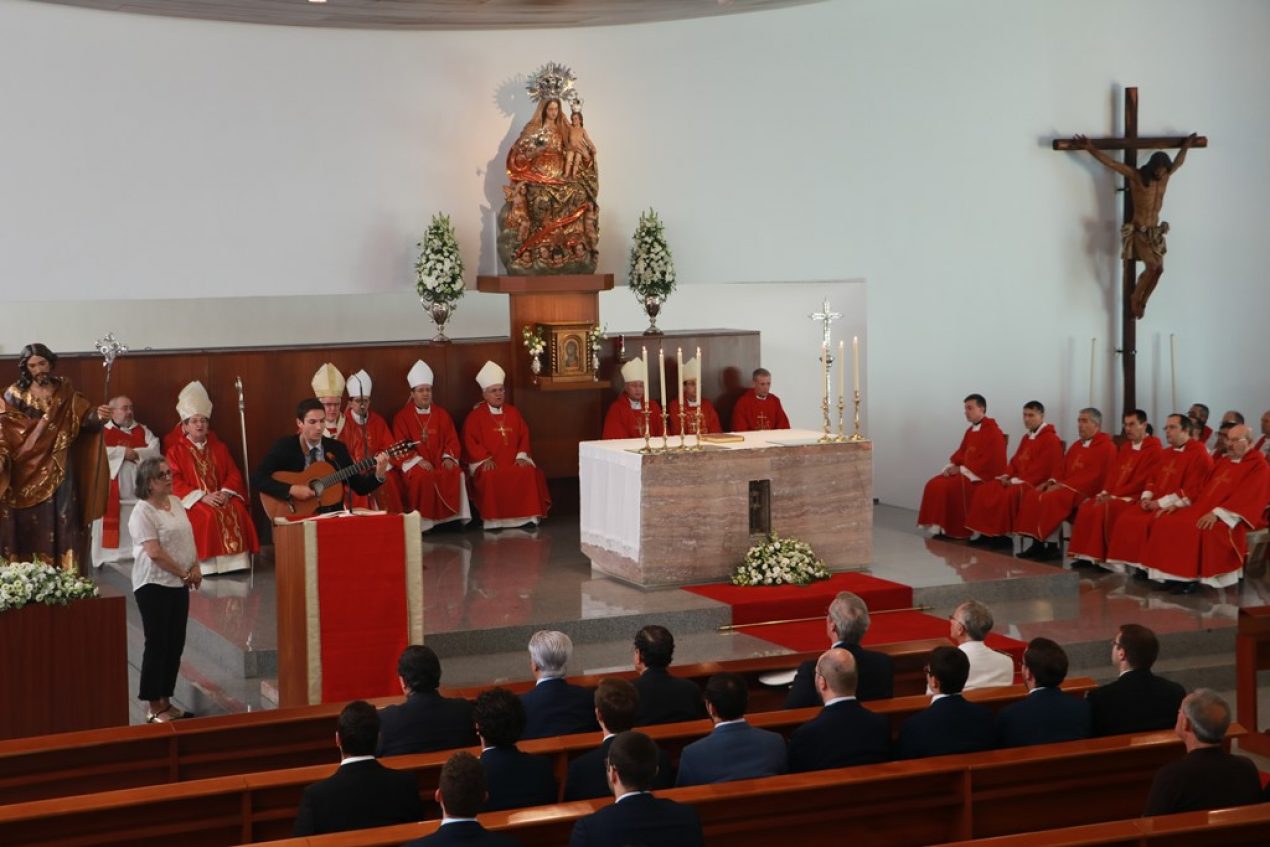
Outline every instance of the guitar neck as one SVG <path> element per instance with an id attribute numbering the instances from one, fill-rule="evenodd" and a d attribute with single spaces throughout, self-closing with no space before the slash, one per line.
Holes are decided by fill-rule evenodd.
<path id="1" fill-rule="evenodd" d="M 333 484 L 342 482 L 352 476 L 360 474 L 375 466 L 376 462 L 375 457 L 369 457 L 339 470 L 320 479 L 320 483 L 326 488 Z"/>

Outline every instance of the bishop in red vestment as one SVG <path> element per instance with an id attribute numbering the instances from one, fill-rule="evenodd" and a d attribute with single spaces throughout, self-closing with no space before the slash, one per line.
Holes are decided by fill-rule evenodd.
<path id="1" fill-rule="evenodd" d="M 469 471 L 471 494 L 486 530 L 536 524 L 548 513 L 550 502 L 544 475 L 531 459 L 529 431 L 524 419 L 515 408 L 505 403 L 504 370 L 493 362 L 487 362 L 476 377 L 485 398 L 465 419 L 463 433 L 463 460 Z"/>
<path id="2" fill-rule="evenodd" d="M 348 448 L 351 458 L 356 462 L 385 453 L 395 440 L 393 434 L 384 418 L 370 409 L 370 398 L 373 384 L 368 372 L 360 370 L 346 380 L 346 387 L 349 397 L 349 406 L 346 414 L 342 416 L 343 428 L 338 438 Z M 395 465 L 389 468 L 383 484 L 369 495 L 360 495 L 349 486 L 346 490 L 346 495 L 352 508 L 374 509 L 394 513 L 404 513 L 403 483 L 400 472 Z"/>
<path id="3" fill-rule="evenodd" d="M 1152 578 L 1198 583 L 1221 587 L 1236 583 L 1241 576 L 1247 552 L 1246 534 L 1266 525 L 1263 513 L 1270 484 L 1270 468 L 1263 454 L 1252 451 L 1251 431 L 1244 425 L 1237 425 L 1229 431 L 1230 454 L 1218 461 L 1194 503 L 1159 518 L 1151 527 L 1142 563 Z"/>
<path id="4" fill-rule="evenodd" d="M 1116 461 L 1107 475 L 1103 489 L 1098 495 L 1085 501 L 1078 509 L 1068 547 L 1069 553 L 1074 560 L 1100 563 L 1106 560 L 1108 539 L 1117 520 L 1125 513 L 1137 507 L 1151 470 L 1162 449 L 1158 437 L 1147 435 L 1147 414 L 1141 410 L 1134 410 L 1123 417 L 1125 440 L 1120 446 Z"/>
<path id="5" fill-rule="evenodd" d="M 422 529 L 426 530 L 440 524 L 458 520 L 466 523 L 471 520 L 470 507 L 460 462 L 461 452 L 457 431 L 448 412 L 433 402 L 434 371 L 425 363 L 418 359 L 407 375 L 411 396 L 394 417 L 393 430 L 397 439 L 417 442 L 413 453 L 402 464 L 401 469 L 411 510 L 419 511 Z"/>
<path id="6" fill-rule="evenodd" d="M 102 429 L 110 475 L 110 486 L 104 515 L 92 524 L 92 562 L 97 568 L 108 562 L 132 560 L 132 541 L 127 528 L 128 520 L 136 503 L 135 490 L 136 471 L 142 461 L 162 455 L 159 439 L 146 427 L 134 420 L 132 399 L 121 395 L 110 400 L 111 418 Z"/>
<path id="7" fill-rule="evenodd" d="M 710 401 L 700 396 L 700 361 L 694 357 L 684 363 L 684 371 L 682 376 L 684 400 L 683 411 L 684 415 L 683 428 L 689 436 L 723 432 L 717 412 Z M 678 398 L 670 401 L 668 411 L 670 435 L 680 435 L 680 406 Z M 698 432 L 698 412 L 700 416 L 700 432 Z"/>
<path id="8" fill-rule="evenodd" d="M 1023 408 L 1023 418 L 1027 432 L 1021 440 L 1004 474 L 995 478 L 995 484 L 986 484 L 977 489 L 965 522 L 968 529 L 986 536 L 1004 536 L 1013 532 L 1014 518 L 1024 492 L 1053 477 L 1057 472 L 1062 459 L 1062 444 L 1053 426 L 1044 421 L 1044 406 L 1038 401 L 1030 401 Z"/>
<path id="9" fill-rule="evenodd" d="M 752 388 L 739 398 L 733 410 L 731 431 L 737 432 L 778 429 L 790 429 L 790 423 L 778 397 L 770 392 L 772 381 L 770 371 L 759 367 L 753 373 Z"/>
<path id="10" fill-rule="evenodd" d="M 649 414 L 647 420 L 650 437 L 660 437 L 663 433 L 661 407 L 656 401 L 646 397 L 647 365 L 642 358 L 636 358 L 622 365 L 621 372 L 624 382 L 623 392 L 610 406 L 606 415 L 602 432 L 602 439 L 643 438 L 645 425 L 644 404 L 647 403 Z"/>
<path id="11" fill-rule="evenodd" d="M 972 533 L 965 525 L 966 515 L 982 482 L 1002 475 L 1006 468 L 1005 436 L 993 419 L 986 416 L 986 400 L 981 394 L 970 394 L 963 402 L 965 418 L 970 424 L 959 447 L 939 475 L 929 480 L 924 489 L 917 522 L 918 526 L 954 538 L 968 539 Z"/>

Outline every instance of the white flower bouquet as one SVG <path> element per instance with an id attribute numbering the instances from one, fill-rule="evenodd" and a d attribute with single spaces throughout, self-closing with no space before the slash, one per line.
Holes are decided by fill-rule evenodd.
<path id="1" fill-rule="evenodd" d="M 528 350 L 531 357 L 536 357 L 541 355 L 545 350 L 545 340 L 541 331 L 537 326 L 527 324 L 522 329 L 522 337 L 524 345 Z"/>
<path id="2" fill-rule="evenodd" d="M 634 234 L 629 266 L 629 286 L 641 301 L 648 297 L 666 298 L 675 288 L 676 278 L 671 252 L 666 240 L 663 224 L 656 212 L 650 209 L 647 213 L 642 214 Z"/>
<path id="3" fill-rule="evenodd" d="M 98 595 L 98 589 L 93 581 L 41 562 L 22 562 L 10 564 L 0 563 L 0 612 L 21 608 L 30 603 L 39 603 L 47 605 L 66 605 L 75 600 L 90 598 Z"/>
<path id="4" fill-rule="evenodd" d="M 740 586 L 753 586 L 790 584 L 803 585 L 830 578 L 829 571 L 807 543 L 791 538 L 782 538 L 774 533 L 749 549 L 742 564 L 737 567 L 731 578 L 732 584 Z"/>
<path id="5" fill-rule="evenodd" d="M 416 289 L 420 298 L 431 303 L 454 304 L 464 294 L 463 266 L 454 228 L 448 215 L 436 214 L 433 218 L 418 246 L 421 251 L 415 266 L 417 277 Z"/>

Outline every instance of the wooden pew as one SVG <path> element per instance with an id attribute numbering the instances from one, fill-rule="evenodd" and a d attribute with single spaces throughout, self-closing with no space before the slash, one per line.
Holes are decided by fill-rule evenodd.
<path id="1" fill-rule="evenodd" d="M 289 834 L 304 787 L 333 773 L 334 747 L 328 747 L 327 764 L 191 781 L 174 785 L 157 785 L 0 806 L 0 844 L 17 845 L 54 841 L 84 845 L 145 844 L 147 838 L 179 836 L 182 844 L 224 844 L 282 837 Z M 602 735 L 597 732 L 522 742 L 523 751 L 551 756 L 561 784 L 570 759 L 598 746 Z M 385 759 L 385 764 L 415 773 L 423 798 L 430 800 L 438 782 L 441 767 L 453 750 Z M 652 726 L 646 731 L 674 757 L 687 744 L 711 731 L 709 720 Z M 752 724 L 787 734 L 817 714 L 818 708 L 751 714 Z M 918 696 L 879 702 L 873 708 L 891 718 L 893 727 L 928 704 L 928 697 Z M 969 692 L 968 698 L 998 708 L 1027 696 L 1023 686 Z M 1094 685 L 1091 679 L 1074 679 L 1064 685 L 1073 696 L 1081 696 Z"/>

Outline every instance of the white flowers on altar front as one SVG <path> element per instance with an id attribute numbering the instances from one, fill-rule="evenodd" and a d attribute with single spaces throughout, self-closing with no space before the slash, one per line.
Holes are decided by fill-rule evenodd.
<path id="1" fill-rule="evenodd" d="M 23 562 L 25 563 L 0 564 L 0 612 L 17 609 L 31 603 L 50 605 L 66 605 L 75 600 L 95 597 L 98 593 L 97 585 L 90 580 L 41 562 Z"/>
<path id="2" fill-rule="evenodd" d="M 829 578 L 830 574 L 824 564 L 814 553 L 809 544 L 790 538 L 782 538 L 774 533 L 749 549 L 742 564 L 737 567 L 731 578 L 732 585 L 751 586 L 792 584 L 801 585 Z"/>
<path id="3" fill-rule="evenodd" d="M 639 223 L 633 236 L 629 268 L 629 286 L 640 300 L 650 297 L 665 298 L 675 289 L 676 279 L 672 256 L 665 237 L 664 226 L 656 212 L 651 209 L 640 217 Z"/>
<path id="4" fill-rule="evenodd" d="M 463 268 L 455 231 L 448 215 L 436 214 L 433 218 L 422 239 L 417 245 L 421 251 L 415 266 L 417 277 L 416 289 L 420 298 L 429 302 L 453 304 L 463 295 L 465 286 L 462 278 Z"/>

